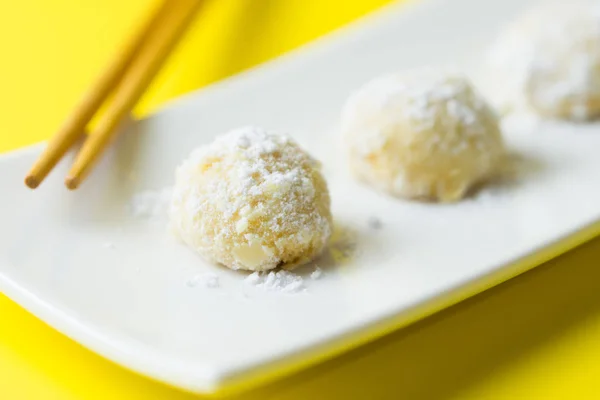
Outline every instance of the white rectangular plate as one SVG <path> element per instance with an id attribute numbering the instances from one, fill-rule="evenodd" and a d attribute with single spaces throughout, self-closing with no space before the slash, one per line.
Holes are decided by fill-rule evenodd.
<path id="1" fill-rule="evenodd" d="M 507 129 L 508 142 L 523 161 L 515 182 L 488 189 L 457 205 L 418 204 L 395 200 L 357 184 L 348 175 L 335 130 L 341 105 L 352 90 L 373 76 L 409 67 L 450 62 L 470 67 L 502 24 L 527 5 L 527 1 L 429 0 L 404 6 L 395 5 L 354 26 L 273 63 L 178 100 L 154 116 L 125 128 L 129 130 L 80 191 L 67 192 L 62 185 L 65 164 L 36 192 L 24 189 L 21 179 L 40 150 L 40 146 L 0 156 L 0 290 L 57 329 L 111 360 L 151 377 L 198 393 L 239 389 L 330 356 L 420 318 L 515 275 L 597 234 L 600 227 L 600 129 L 596 125 L 543 124 Z M 322 279 L 310 280 L 311 265 L 298 271 L 306 278 L 306 292 L 291 294 L 264 291 L 243 283 L 246 275 L 205 263 L 166 234 L 163 222 L 134 219 L 126 208 L 133 194 L 144 189 L 159 189 L 171 185 L 175 166 L 194 147 L 208 142 L 220 132 L 248 123 L 286 131 L 324 162 L 324 171 L 330 183 L 336 225 L 344 234 L 334 245 L 348 256 L 336 264 L 330 253 L 317 262 L 324 271 Z M 196 273 L 213 272 L 221 278 L 219 288 L 191 287 L 186 284 Z M 368 222 L 373 216 L 383 221 L 381 229 L 370 228 Z"/>

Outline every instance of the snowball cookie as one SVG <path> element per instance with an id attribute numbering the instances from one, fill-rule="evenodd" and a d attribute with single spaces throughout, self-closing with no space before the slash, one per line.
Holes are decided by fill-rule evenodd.
<path id="1" fill-rule="evenodd" d="M 600 115 L 600 4 L 580 1 L 565 1 L 541 5 L 527 12 L 511 24 L 499 37 L 490 51 L 488 63 L 488 79 L 496 83 L 494 92 L 489 93 L 505 109 L 529 108 L 540 115 L 547 117 L 576 120 L 588 120 Z"/>
<path id="2" fill-rule="evenodd" d="M 318 255 L 326 244 L 332 232 L 332 218 L 330 210 L 330 199 L 326 182 L 319 169 L 319 164 L 290 138 L 253 127 L 246 127 L 232 131 L 217 138 L 210 144 L 197 149 L 178 167 L 170 211 L 171 230 L 186 244 L 209 260 L 220 263 L 230 268 L 257 271 L 265 271 L 281 266 L 286 268 L 306 263 Z"/>
<path id="3" fill-rule="evenodd" d="M 450 71 L 427 68 L 382 77 L 372 81 L 351 96 L 346 105 L 342 117 L 342 130 L 348 147 L 351 168 L 355 176 L 377 188 L 399 197 L 449 202 L 461 199 L 472 185 L 492 175 L 502 158 L 504 148 L 497 117 L 461 74 Z"/>

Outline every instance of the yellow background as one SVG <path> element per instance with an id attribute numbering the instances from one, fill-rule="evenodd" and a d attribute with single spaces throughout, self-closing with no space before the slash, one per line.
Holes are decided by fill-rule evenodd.
<path id="1" fill-rule="evenodd" d="M 600 238 L 511 281 L 416 324 L 335 359 L 239 397 L 243 399 L 502 399 L 510 398 L 571 399 L 600 398 Z M 42 0 L 18 1 L 1 0 L 0 9 L 0 152 L 46 139 L 125 36 L 155 2 L 148 0 Z M 154 109 L 164 100 L 214 81 L 294 48 L 388 2 L 382 0 L 214 0 L 209 2 L 137 111 L 142 114 Z M 190 399 L 195 397 L 138 376 L 106 361 L 52 330 L 0 294 L 0 399 Z"/>

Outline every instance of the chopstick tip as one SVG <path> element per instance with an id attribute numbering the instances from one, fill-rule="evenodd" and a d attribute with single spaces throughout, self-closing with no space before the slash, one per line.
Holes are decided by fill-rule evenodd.
<path id="1" fill-rule="evenodd" d="M 65 185 L 69 190 L 73 190 L 77 189 L 80 183 L 80 179 L 78 177 L 74 177 L 70 176 L 65 179 Z"/>
<path id="2" fill-rule="evenodd" d="M 40 183 L 39 179 L 35 176 L 33 175 L 27 175 L 24 182 L 30 189 L 34 189 L 38 187 Z"/>

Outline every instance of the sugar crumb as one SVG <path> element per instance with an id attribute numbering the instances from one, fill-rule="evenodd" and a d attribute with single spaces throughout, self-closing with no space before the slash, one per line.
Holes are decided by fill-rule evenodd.
<path id="1" fill-rule="evenodd" d="M 256 285 L 261 279 L 261 278 L 258 272 L 253 272 L 245 278 L 245 282 L 249 284 Z"/>
<path id="2" fill-rule="evenodd" d="M 133 217 L 141 219 L 154 219 L 166 216 L 172 194 L 172 188 L 168 187 L 160 190 L 149 190 L 136 193 L 131 200 L 130 205 L 130 211 Z"/>
<path id="3" fill-rule="evenodd" d="M 367 222 L 369 227 L 372 229 L 377 230 L 381 229 L 383 225 L 381 220 L 378 218 L 374 216 L 373 216 L 369 218 Z"/>
<path id="4" fill-rule="evenodd" d="M 214 274 L 210 273 L 205 273 L 201 274 L 198 274 L 194 276 L 187 281 L 187 287 L 194 287 L 198 286 L 206 288 L 218 288 L 220 285 L 218 276 Z"/>
<path id="5" fill-rule="evenodd" d="M 245 283 L 249 284 L 266 291 L 273 291 L 287 293 L 295 293 L 305 289 L 304 285 L 304 281 L 302 277 L 289 271 L 282 270 L 278 271 L 260 272 L 255 272 L 251 274 L 245 279 Z"/>
<path id="6" fill-rule="evenodd" d="M 310 275 L 310 277 L 312 280 L 316 280 L 320 278 L 323 274 L 323 273 L 322 269 L 317 266 L 316 266 L 314 270 Z"/>

